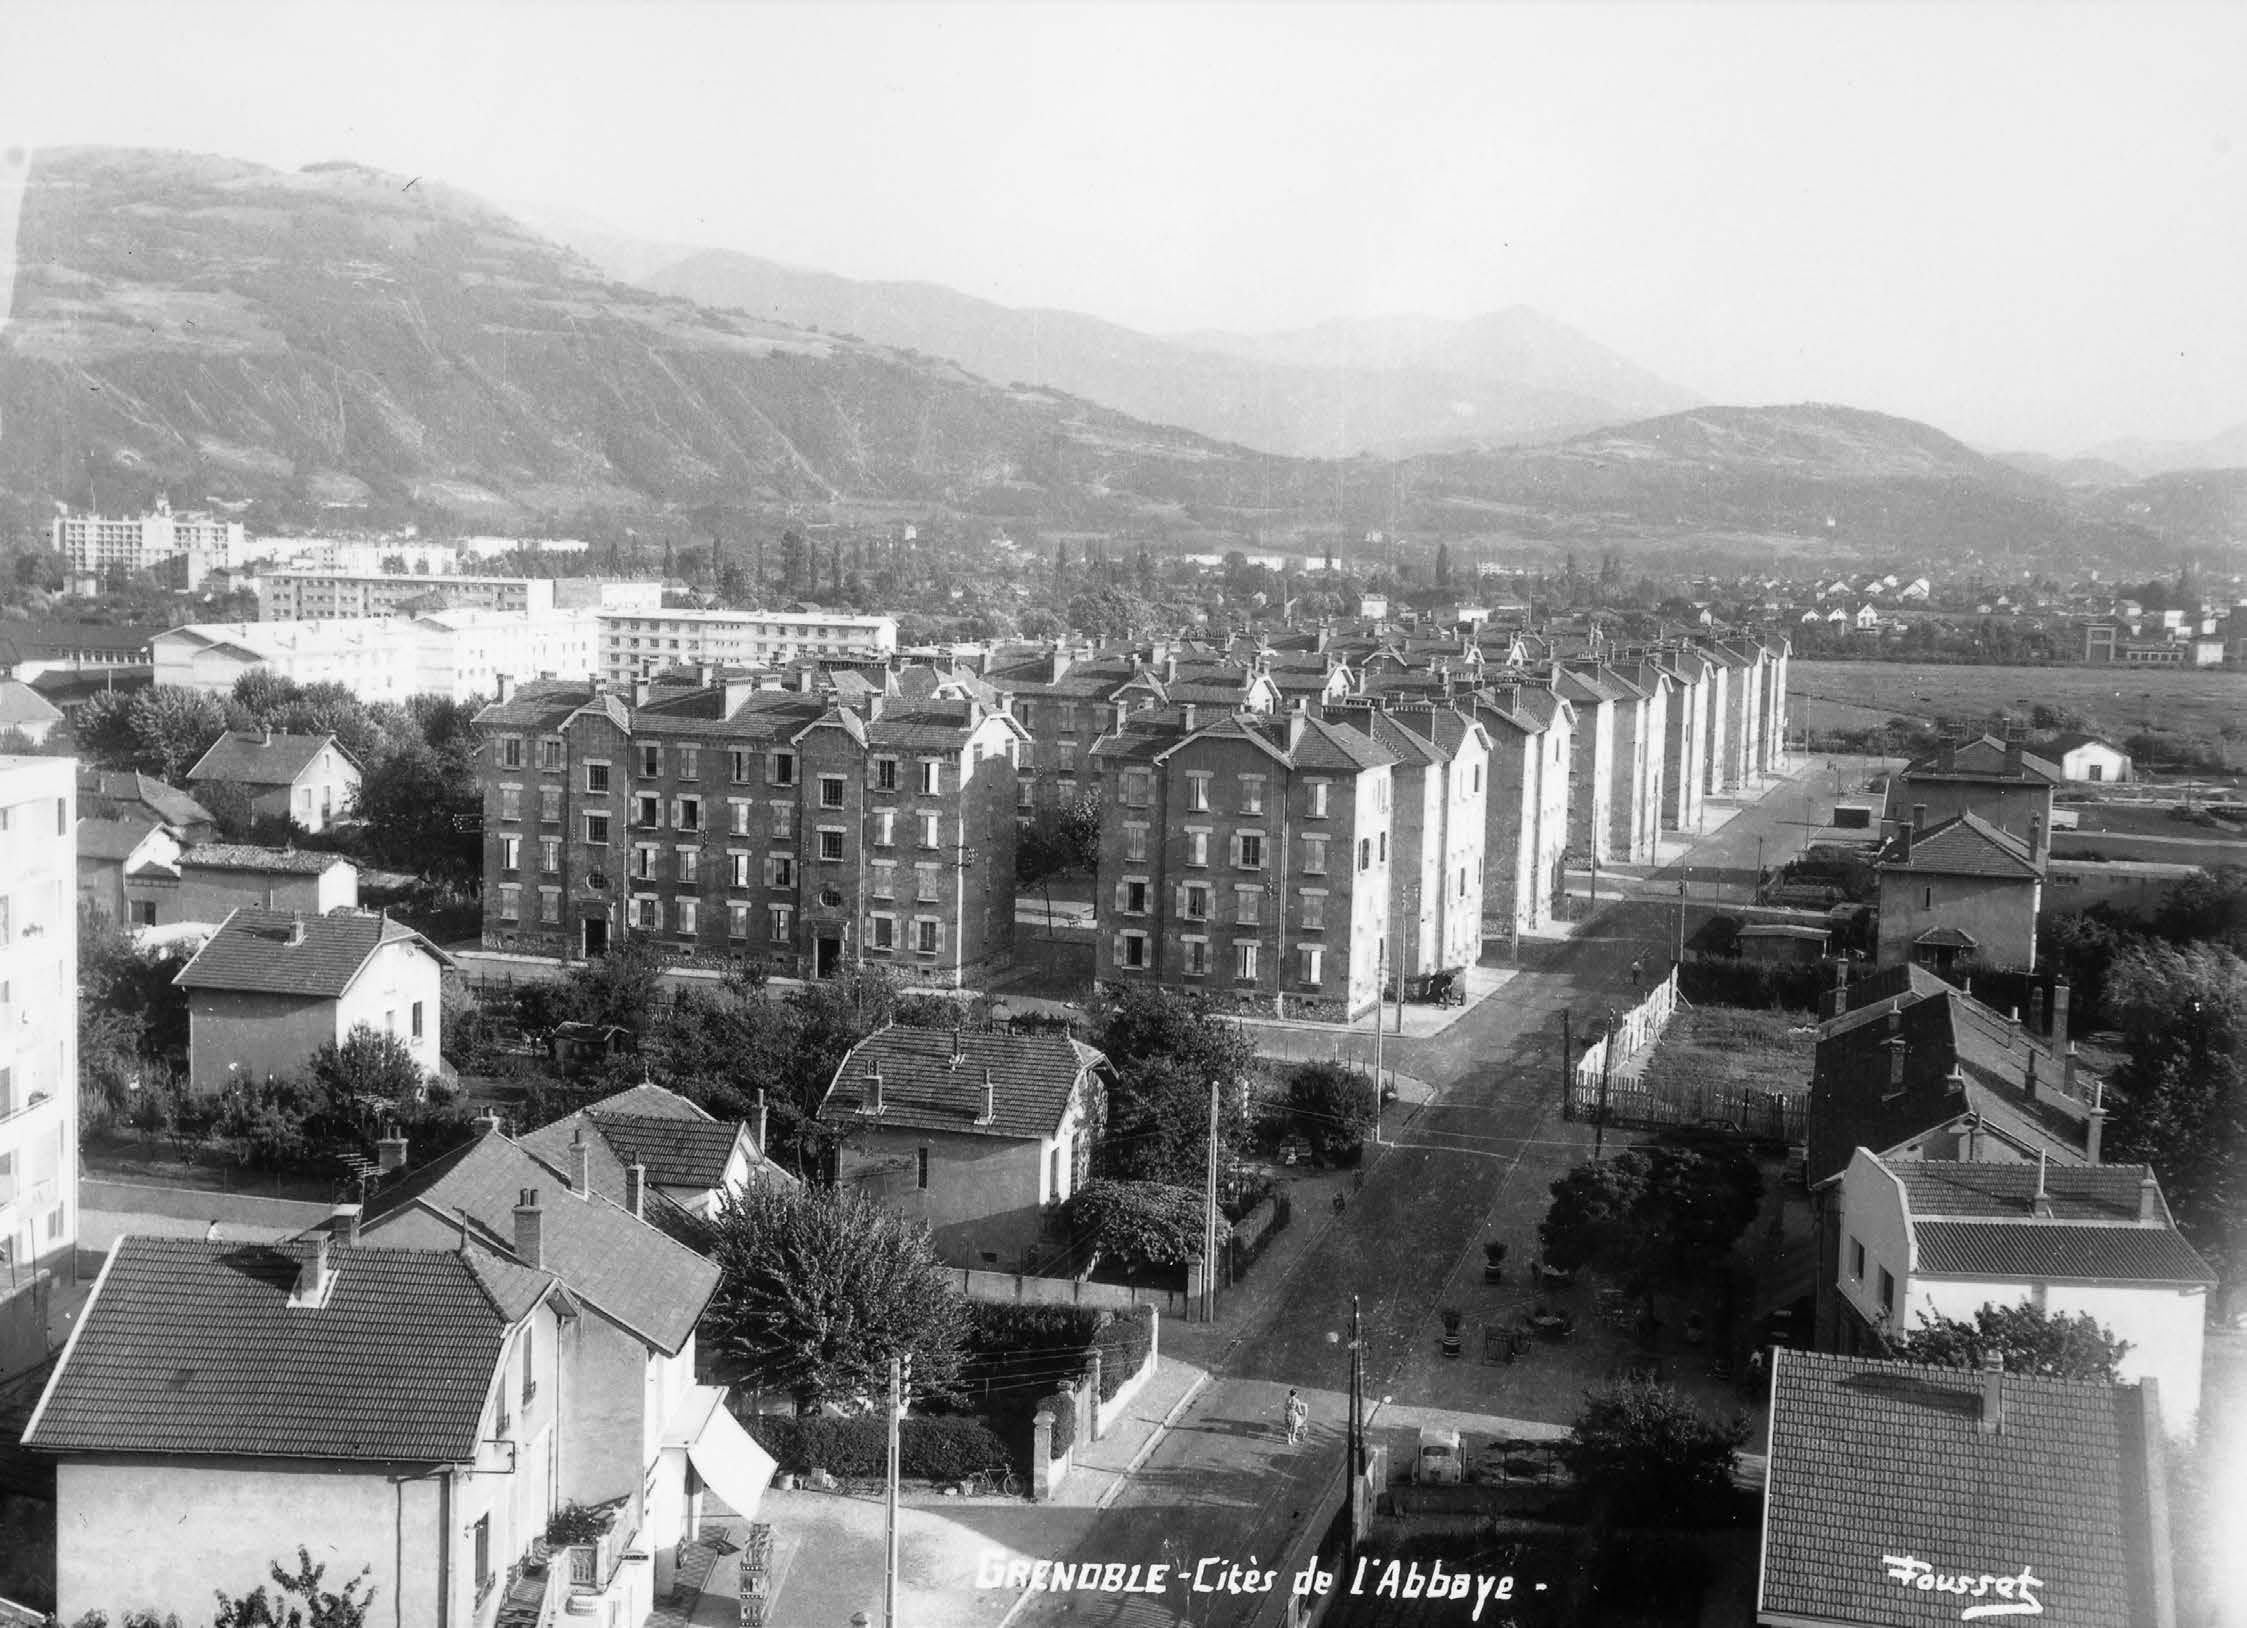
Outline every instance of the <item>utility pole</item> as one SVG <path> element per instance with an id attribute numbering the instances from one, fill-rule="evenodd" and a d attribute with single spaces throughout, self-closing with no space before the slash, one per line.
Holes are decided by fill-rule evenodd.
<path id="1" fill-rule="evenodd" d="M 903 1410 L 903 1367 L 900 1357 L 892 1356 L 889 1362 L 889 1398 L 885 1500 L 885 1521 L 884 1628 L 897 1628 L 898 1526 L 900 1423 Z"/>
<path id="2" fill-rule="evenodd" d="M 1678 886 L 1678 899 L 1676 927 L 1675 959 L 1678 964 L 1682 964 L 1685 951 L 1685 936 L 1686 904 L 1688 881 L 1682 874 Z"/>
<path id="3" fill-rule="evenodd" d="M 1379 1139 L 1379 1120 L 1383 1090 L 1383 1023 L 1380 1005 L 1380 988 L 1385 982 L 1387 962 L 1387 944 L 1385 938 L 1377 943 L 1377 1000 L 1374 1015 L 1374 1086 L 1377 1144 Z"/>
<path id="4" fill-rule="evenodd" d="M 1570 1101 L 1574 1061 L 1573 1055 L 1571 1025 L 1572 1013 L 1565 1008 L 1561 1015 L 1563 1042 L 1561 1054 L 1561 1100 L 1565 1117 Z"/>
<path id="5" fill-rule="evenodd" d="M 1617 1034 L 1613 1010 L 1610 1009 L 1607 1033 L 1605 1037 L 1600 1078 L 1600 1090 L 1595 1127 L 1595 1163 L 1602 1157 L 1609 1088 Z"/>
<path id="6" fill-rule="evenodd" d="M 1350 1411 L 1347 1434 L 1350 1549 L 1355 1550 L 1363 1525 L 1363 1484 L 1366 1465 L 1363 1413 L 1363 1357 L 1359 1297 L 1352 1295 L 1350 1395 L 1348 1404 Z"/>
<path id="7" fill-rule="evenodd" d="M 1204 1323 L 1214 1322 L 1214 1278 L 1216 1270 L 1218 1181 L 1217 1173 L 1220 1083 L 1213 1077 L 1210 1084 L 1209 1139 L 1206 1184 L 1205 1230 L 1203 1260 L 1202 1310 Z"/>

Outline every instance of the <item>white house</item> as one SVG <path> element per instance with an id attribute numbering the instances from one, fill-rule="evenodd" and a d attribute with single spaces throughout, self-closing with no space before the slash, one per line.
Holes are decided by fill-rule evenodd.
<path id="1" fill-rule="evenodd" d="M 1878 612 L 1874 606 L 1867 602 L 1857 613 L 1854 619 L 1854 627 L 1860 631 L 1876 631 L 1881 624 Z"/>
<path id="2" fill-rule="evenodd" d="M 795 1188 L 799 1179 L 765 1158 L 762 1110 L 758 1126 L 718 1119 L 690 1100 L 647 1081 L 582 1108 L 525 1135 L 519 1144 L 527 1151 L 575 1174 L 577 1159 L 584 1158 L 588 1190 L 644 1213 L 649 1193 L 696 1216 L 714 1216 L 727 1196 L 744 1196 L 757 1187 Z"/>
<path id="3" fill-rule="evenodd" d="M 2086 1313 L 2130 1346 L 2119 1367 L 2122 1380 L 2157 1379 L 2164 1421 L 2178 1436 L 2192 1433 L 2200 1398 L 2203 1330 L 2214 1274 L 2177 1231 L 2150 1167 L 1885 1159 L 1860 1146 L 1843 1176 L 1839 1201 L 1838 1293 L 1848 1321 L 1885 1338 L 1906 1338 L 1926 1316 L 1971 1322 L 1981 1307 L 2032 1304 L 2052 1314 Z"/>
<path id="4" fill-rule="evenodd" d="M 2127 782 L 2132 778 L 2132 760 L 2128 754 L 2097 738 L 2081 734 L 2062 736 L 2044 755 L 2057 761 L 2064 779 L 2071 782 L 2109 784 Z"/>

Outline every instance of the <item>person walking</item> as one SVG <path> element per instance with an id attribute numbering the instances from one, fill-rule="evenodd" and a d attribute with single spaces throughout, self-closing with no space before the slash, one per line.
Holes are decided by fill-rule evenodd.
<path id="1" fill-rule="evenodd" d="M 1299 1443 L 1307 1423 L 1308 1405 L 1295 1389 L 1290 1389 L 1284 1407 L 1288 1444 L 1293 1445 Z"/>

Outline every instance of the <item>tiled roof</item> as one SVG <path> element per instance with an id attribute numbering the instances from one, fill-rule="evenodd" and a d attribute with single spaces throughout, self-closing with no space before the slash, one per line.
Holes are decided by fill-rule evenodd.
<path id="1" fill-rule="evenodd" d="M 1907 850 L 1901 835 L 1885 850 L 1879 862 L 1880 870 L 1906 873 L 2032 879 L 2042 876 L 2042 865 L 2025 844 L 1970 810 L 1912 837 Z"/>
<path id="2" fill-rule="evenodd" d="M 27 684 L 12 678 L 0 679 L 0 727 L 32 723 L 53 723 L 61 720 L 63 713 Z"/>
<path id="3" fill-rule="evenodd" d="M 316 735 L 273 734 L 268 736 L 230 731 L 213 744 L 188 773 L 189 782 L 212 780 L 267 786 L 292 784 L 324 749 L 334 744 L 339 754 L 350 760 L 332 734 Z"/>
<path id="4" fill-rule="evenodd" d="M 1297 768 L 1335 768 L 1347 771 L 1359 771 L 1387 766 L 1395 761 L 1395 755 L 1363 732 L 1322 719 L 1305 719 L 1303 729 L 1290 754 Z M 1287 722 L 1281 719 L 1282 730 Z"/>
<path id="5" fill-rule="evenodd" d="M 1893 1576 L 1913 1559 L 1946 1576 L 2017 1578 L 2025 1567 L 2040 1585 L 2031 1592 L 2052 1628 L 2116 1628 L 2154 1621 L 2150 1575 L 2165 1575 L 2170 1555 L 2151 1541 L 2145 1483 L 2152 1470 L 2141 1394 L 2136 1387 L 2005 1374 L 1998 1382 L 2002 1413 L 1997 1429 L 1984 1429 L 1980 1373 L 1779 1350 L 1774 1359 L 1759 1617 L 1768 1619 L 1905 1628 L 1957 1628 L 1961 1595 Z M 2001 1597 L 1988 1588 L 1977 1603 L 1999 1604 Z"/>
<path id="6" fill-rule="evenodd" d="M 2057 1220 L 2098 1220 L 2135 1223 L 2139 1214 L 2141 1185 L 2151 1168 L 2143 1165 L 2052 1166 L 2041 1174 L 2035 1163 L 1894 1160 L 1882 1163 L 1903 1187 L 1907 1211 L 1915 1219 L 1971 1218 L 2024 1219 L 2030 1215 L 2032 1201 L 2041 1184 Z M 2168 1217 L 2165 1203 L 2160 1212 L 2165 1225 Z"/>
<path id="7" fill-rule="evenodd" d="M 2064 783 L 2064 775 L 2058 766 L 2040 755 L 2022 752 L 2016 763 L 2008 744 L 1986 734 L 1977 739 L 1949 749 L 1947 755 L 1942 753 L 1910 763 L 1902 772 L 1900 780 L 1959 778 L 1977 780 L 2002 779 Z"/>
<path id="8" fill-rule="evenodd" d="M 1912 940 L 1913 944 L 1918 947 L 1962 949 L 1972 950 L 1979 947 L 1979 941 L 1962 929 L 1946 925 L 1925 929 Z"/>
<path id="9" fill-rule="evenodd" d="M 150 816 L 128 816 L 115 819 L 83 818 L 78 821 L 75 832 L 77 858 L 122 862 L 130 858 L 151 834 L 161 829 L 160 823 Z"/>
<path id="10" fill-rule="evenodd" d="M 1378 710 L 1356 710 L 1347 715 L 1352 725 L 1363 729 L 1377 743 L 1392 754 L 1399 765 L 1440 766 L 1448 762 L 1452 754 L 1428 737 L 1404 726 L 1388 714 Z"/>
<path id="11" fill-rule="evenodd" d="M 570 1146 L 580 1126 L 607 1155 L 591 1173 L 593 1190 L 622 1202 L 624 1194 L 623 1168 L 635 1162 L 644 1166 L 651 1184 L 709 1190 L 721 1186 L 736 1145 L 748 1135 L 745 1125 L 717 1120 L 688 1099 L 648 1082 L 599 1101 L 522 1137 L 521 1146 L 565 1170 L 572 1168 Z"/>
<path id="12" fill-rule="evenodd" d="M 280 874 L 319 875 L 339 865 L 349 866 L 351 862 L 339 854 L 287 848 L 275 848 L 246 844 L 210 843 L 183 850 L 180 863 L 183 868 L 224 869 Z"/>
<path id="13" fill-rule="evenodd" d="M 1914 1224 L 1918 1272 L 1974 1277 L 2091 1280 L 2216 1284 L 2216 1278 L 2189 1244 L 2173 1229 L 2161 1226 L 2060 1224 L 2032 1221 L 1922 1221 Z"/>
<path id="14" fill-rule="evenodd" d="M 579 1299 L 667 1354 L 680 1350 L 717 1284 L 717 1267 L 597 1192 L 580 1196 L 567 1191 L 567 1163 L 551 1164 L 494 1130 L 376 1190 L 368 1204 L 362 1232 L 375 1238 L 416 1209 L 455 1225 L 463 1213 L 494 1240 L 513 1240 L 514 1208 L 523 1188 L 541 1193 L 543 1265 Z"/>
<path id="15" fill-rule="evenodd" d="M 196 799 L 160 780 L 132 771 L 104 771 L 81 768 L 78 774 L 78 793 L 82 810 L 93 801 L 145 806 L 171 825 L 183 827 L 210 823 L 211 815 Z"/>
<path id="16" fill-rule="evenodd" d="M 1048 1137 L 1057 1132 L 1082 1076 L 1106 1062 L 1098 1050 L 1063 1036 L 911 1028 L 892 1024 L 857 1045 L 842 1062 L 819 1113 L 823 1123 L 847 1129 L 853 1125 L 939 1130 L 1020 1140 Z M 859 1112 L 869 1092 L 869 1078 L 879 1067 L 883 1108 L 878 1117 Z M 995 1109 L 990 1123 L 976 1124 L 983 1111 L 987 1073 Z M 955 1043 L 961 1060 L 953 1064 Z"/>
<path id="17" fill-rule="evenodd" d="M 331 1252 L 332 1287 L 319 1307 L 289 1305 L 299 1268 L 292 1254 L 268 1245 L 201 1239 L 126 1237 L 112 1255 L 28 1434 L 28 1444 L 51 1451 L 287 1457 L 451 1463 L 472 1462 L 484 1408 L 512 1326 L 552 1287 L 552 1278 L 504 1261 L 450 1251 L 337 1245 Z"/>
<path id="18" fill-rule="evenodd" d="M 174 980 L 180 987 L 328 998 L 340 998 L 380 945 L 408 940 L 447 965 L 450 958 L 415 931 L 381 914 L 341 909 L 318 915 L 245 906 L 236 909 Z M 300 926 L 302 939 L 290 942 Z"/>

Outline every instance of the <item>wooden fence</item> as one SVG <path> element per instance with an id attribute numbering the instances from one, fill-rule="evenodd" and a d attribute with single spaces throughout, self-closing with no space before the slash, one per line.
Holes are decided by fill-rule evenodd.
<path id="1" fill-rule="evenodd" d="M 1748 1088 L 1712 1086 L 1675 1086 L 1651 1088 L 1640 1081 L 1609 1081 L 1605 1093 L 1604 1122 L 1609 1126 L 1643 1128 L 1695 1126 L 1705 1122 L 1732 1126 L 1743 1136 L 1752 1140 L 1798 1142 L 1807 1134 L 1808 1094 L 1784 1094 Z M 1581 1076 L 1570 1086 L 1569 1118 L 1594 1123 L 1602 1119 L 1601 1082 L 1596 1074 L 1587 1082 Z"/>
<path id="2" fill-rule="evenodd" d="M 1625 1014 L 1613 1031 L 1592 1044 L 1576 1064 L 1573 1085 L 1580 1091 L 1588 1082 L 1595 1099 L 1604 1073 L 1613 1085 L 1613 1072 L 1651 1047 L 1674 1015 L 1679 999 L 1677 985 L 1678 969 L 1674 966 L 1666 978 L 1638 1005 Z"/>

